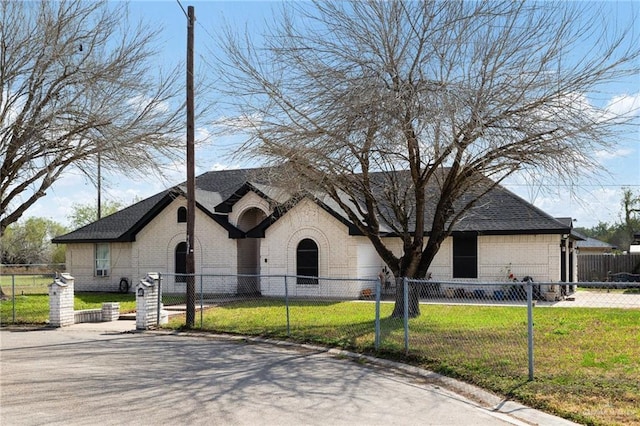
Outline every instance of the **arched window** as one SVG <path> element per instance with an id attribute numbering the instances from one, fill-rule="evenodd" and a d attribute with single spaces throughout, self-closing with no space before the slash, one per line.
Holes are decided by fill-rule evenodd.
<path id="1" fill-rule="evenodd" d="M 297 276 L 305 276 L 304 278 L 300 277 L 297 278 L 297 284 L 318 284 L 318 278 L 307 278 L 310 277 L 318 277 L 318 246 L 312 239 L 303 239 L 297 246 L 296 254 Z"/>
<path id="2" fill-rule="evenodd" d="M 179 207 L 177 211 L 177 222 L 180 223 L 186 223 L 187 221 L 187 209 L 184 207 Z"/>
<path id="3" fill-rule="evenodd" d="M 175 278 L 175 282 L 186 282 L 186 276 L 180 274 L 186 274 L 186 266 L 187 246 L 186 242 L 181 242 L 176 246 L 175 253 L 175 272 L 176 276 Z"/>

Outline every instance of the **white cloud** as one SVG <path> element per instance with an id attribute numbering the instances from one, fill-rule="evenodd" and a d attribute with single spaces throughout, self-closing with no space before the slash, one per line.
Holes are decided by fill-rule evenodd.
<path id="1" fill-rule="evenodd" d="M 19 95 L 15 95 L 7 89 L 2 89 L 2 96 L 0 99 L 0 117 L 2 118 L 2 122 L 0 122 L 0 126 L 4 127 L 8 127 L 13 124 L 13 123 L 24 106 L 26 96 Z"/>
<path id="2" fill-rule="evenodd" d="M 231 170 L 240 168 L 240 166 L 236 164 L 215 163 L 210 167 L 210 171 Z"/>
<path id="3" fill-rule="evenodd" d="M 196 129 L 194 138 L 196 143 L 199 144 L 203 144 L 210 143 L 213 135 L 209 129 L 205 127 L 198 127 Z"/>
<path id="4" fill-rule="evenodd" d="M 141 114 L 151 105 L 155 111 L 161 113 L 166 113 L 170 110 L 170 106 L 168 102 L 155 100 L 153 98 L 143 95 L 135 95 L 126 102 L 130 105 L 134 107 L 136 113 Z"/>
<path id="5" fill-rule="evenodd" d="M 624 94 L 613 97 L 605 107 L 606 111 L 617 116 L 629 117 L 634 116 L 640 116 L 640 92 L 633 94 Z"/>
<path id="6" fill-rule="evenodd" d="M 622 158 L 630 156 L 634 151 L 628 148 L 623 148 L 611 151 L 607 150 L 600 150 L 595 152 L 595 157 L 600 161 L 604 161 L 613 159 L 618 158 Z"/>
<path id="7" fill-rule="evenodd" d="M 520 179 L 509 178 L 509 182 L 504 184 L 507 188 L 553 217 L 570 217 L 575 220 L 574 227 L 584 227 L 589 228 L 595 226 L 600 222 L 612 224 L 620 220 L 622 192 L 620 186 L 594 186 L 590 185 L 569 187 L 565 186 L 547 186 L 541 182 L 539 187 L 533 182 Z"/>
<path id="8" fill-rule="evenodd" d="M 253 129 L 263 120 L 263 116 L 256 114 L 251 115 L 225 116 L 223 116 L 213 121 L 212 124 L 215 128 L 222 132 L 235 133 L 242 132 Z"/>

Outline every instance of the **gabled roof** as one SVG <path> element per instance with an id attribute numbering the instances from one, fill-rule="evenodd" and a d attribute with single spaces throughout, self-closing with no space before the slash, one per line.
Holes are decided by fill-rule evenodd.
<path id="1" fill-rule="evenodd" d="M 133 241 L 138 230 L 143 228 L 151 219 L 175 198 L 175 194 L 170 190 L 166 190 L 115 213 L 85 226 L 65 235 L 56 237 L 51 241 L 54 243 L 62 243 L 73 242 L 77 243 L 102 241 L 115 242 Z"/>
<path id="2" fill-rule="evenodd" d="M 52 243 L 117 242 L 128 242 L 135 241 L 135 235 L 178 196 L 184 196 L 186 190 L 183 184 L 154 195 L 133 205 L 69 233 L 52 239 Z M 242 232 L 228 223 L 226 216 L 216 214 L 215 207 L 245 184 L 248 178 L 259 174 L 261 169 L 241 169 L 237 170 L 225 170 L 205 173 L 196 178 L 196 204 L 198 208 L 229 231 L 231 237 L 241 237 Z"/>
<path id="3" fill-rule="evenodd" d="M 575 246 L 580 249 L 599 249 L 612 250 L 617 249 L 617 247 L 608 243 L 602 241 L 591 237 L 585 237 L 585 241 L 578 241 Z"/>
<path id="4" fill-rule="evenodd" d="M 576 243 L 576 247 L 580 249 L 594 249 L 609 250 L 613 250 L 617 249 L 617 247 L 606 242 L 596 239 L 597 238 L 588 237 L 577 231 L 573 230 L 571 235 L 575 235 L 579 237 Z"/>
<path id="5" fill-rule="evenodd" d="M 261 223 L 246 233 L 246 236 L 252 238 L 264 238 L 266 229 L 287 213 L 296 204 L 286 204 L 276 208 L 272 214 L 264 219 Z M 361 234 L 358 228 L 346 218 L 346 214 L 341 214 L 316 197 L 309 196 L 304 198 L 309 198 L 324 210 L 347 227 L 349 231 L 349 235 L 361 235 Z"/>
<path id="6" fill-rule="evenodd" d="M 228 231 L 231 238 L 262 237 L 266 229 L 288 211 L 292 204 L 285 202 L 292 197 L 284 190 L 269 184 L 265 173 L 267 168 L 212 171 L 196 177 L 196 206 Z M 463 217 L 453 228 L 453 232 L 471 232 L 490 235 L 509 234 L 562 234 L 571 232 L 571 220 L 561 220 L 554 218 L 503 187 L 499 185 L 486 193 Z M 125 242 L 134 241 L 137 233 L 178 196 L 185 196 L 184 183 L 173 188 L 166 190 L 102 219 L 65 235 L 53 239 L 53 243 L 110 242 Z M 274 213 L 246 234 L 230 224 L 227 216 L 235 203 L 251 190 L 274 205 Z M 348 227 L 350 235 L 358 235 L 359 231 L 340 207 L 324 194 L 307 195 L 322 208 Z M 483 185 L 493 185 L 490 180 L 484 179 L 453 208 L 459 208 L 466 198 L 477 196 L 483 189 Z M 427 202 L 425 214 L 426 223 L 431 223 L 435 206 Z M 393 235 L 390 227 L 383 224 L 381 230 L 386 235 Z M 437 188 L 431 187 L 426 192 L 437 193 Z M 382 182 L 383 173 L 378 173 L 376 178 Z M 396 172 L 401 176 L 404 172 Z M 381 183 L 379 189 L 384 189 Z"/>

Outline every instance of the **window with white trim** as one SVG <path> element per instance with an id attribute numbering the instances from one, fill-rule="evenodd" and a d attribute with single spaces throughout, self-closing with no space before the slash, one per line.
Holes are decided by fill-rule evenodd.
<path id="1" fill-rule="evenodd" d="M 99 277 L 106 277 L 110 275 L 110 243 L 100 243 L 95 245 L 95 275 Z"/>

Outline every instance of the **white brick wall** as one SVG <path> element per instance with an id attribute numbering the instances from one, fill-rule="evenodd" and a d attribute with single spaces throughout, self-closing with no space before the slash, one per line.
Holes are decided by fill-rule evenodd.
<path id="1" fill-rule="evenodd" d="M 359 278 L 377 278 L 385 264 L 378 255 L 368 238 L 360 236 L 350 237 L 356 241 L 357 259 L 357 270 L 354 277 Z"/>
<path id="2" fill-rule="evenodd" d="M 296 251 L 298 243 L 305 238 L 311 238 L 318 246 L 319 276 L 335 278 L 359 278 L 354 276 L 360 271 L 372 274 L 368 278 L 376 278 L 382 264 L 365 246 L 362 238 L 348 236 L 348 228 L 316 204 L 309 200 L 303 200 L 267 229 L 265 236 L 261 243 L 261 273 L 267 275 L 296 275 Z M 289 296 L 338 297 L 358 297 L 362 289 L 371 287 L 371 283 L 353 282 L 338 288 L 329 282 L 325 283 L 321 281 L 318 285 L 297 285 L 289 282 Z M 260 284 L 264 295 L 284 295 L 282 279 L 264 279 Z M 359 270 L 359 253 L 363 253 L 365 258 Z"/>
<path id="3" fill-rule="evenodd" d="M 178 244 L 186 240 L 186 223 L 177 223 L 177 209 L 181 206 L 186 206 L 186 200 L 181 197 L 175 200 L 135 236 L 137 241 L 130 243 L 110 243 L 111 269 L 109 277 L 96 277 L 94 270 L 94 243 L 67 244 L 67 270 L 73 273 L 76 279 L 76 290 L 81 291 L 118 291 L 120 279 L 124 277 L 129 279 L 131 291 L 134 291 L 138 280 L 143 277 L 150 271 L 157 271 L 161 273 L 173 273 L 175 269 L 175 249 Z M 196 232 L 195 247 L 196 273 L 211 274 L 236 273 L 236 241 L 228 238 L 228 232 L 201 211 L 197 209 L 195 225 Z"/>
<path id="4" fill-rule="evenodd" d="M 325 277 L 376 278 L 384 264 L 366 237 L 348 235 L 348 228 L 310 200 L 303 200 L 267 229 L 265 238 L 259 239 L 259 255 L 260 275 L 296 275 L 296 246 L 304 238 L 312 238 L 319 247 L 319 275 Z M 94 277 L 94 244 L 68 244 L 67 249 L 67 268 L 76 278 L 76 289 L 117 291 L 120 277 L 128 277 L 133 291 L 139 279 L 148 272 L 173 273 L 175 269 L 174 248 L 186 238 L 186 223 L 177 223 L 177 208 L 186 205 L 186 200 L 180 196 L 138 233 L 135 243 L 111 243 L 111 277 Z M 539 281 L 560 281 L 560 235 L 516 235 L 512 236 L 479 236 L 478 241 L 478 279 L 490 281 L 503 280 L 506 269 L 510 269 L 519 279 L 528 275 Z M 197 274 L 235 274 L 237 270 L 237 241 L 228 237 L 228 232 L 205 214 L 198 210 L 196 214 L 195 258 Z M 435 280 L 452 280 L 452 238 L 444 241 L 429 270 Z M 231 217 L 235 222 L 248 208 L 259 208 L 266 213 L 269 207 L 267 202 L 253 193 L 247 193 L 234 207 Z M 384 242 L 399 256 L 402 248 L 400 239 L 388 239 Z M 262 280 L 262 287 L 277 289 L 281 284 Z M 229 284 L 211 282 L 212 288 L 225 287 Z"/>
<path id="5" fill-rule="evenodd" d="M 531 276 L 536 281 L 559 281 L 560 259 L 559 235 L 539 235 L 489 236 L 482 236 L 478 238 L 479 248 L 478 252 L 479 260 L 479 279 L 486 281 L 503 281 L 506 270 L 510 268 L 512 273 L 520 280 L 526 276 Z"/>
<path id="6" fill-rule="evenodd" d="M 261 243 L 261 274 L 279 274 L 296 275 L 296 249 L 299 242 L 306 238 L 310 238 L 318 245 L 319 255 L 319 275 L 334 277 L 352 277 L 357 269 L 357 240 L 349 237 L 347 227 L 339 222 L 329 214 L 310 200 L 303 200 L 267 229 L 265 236 Z"/>
<path id="7" fill-rule="evenodd" d="M 514 275 L 520 279 L 526 276 L 532 276 L 535 281 L 560 281 L 560 235 L 543 235 L 524 235 L 482 236 L 478 237 L 478 281 L 504 281 L 506 270 L 510 268 Z M 453 280 L 452 264 L 453 260 L 453 238 L 447 238 L 442 244 L 429 269 L 434 280 Z M 402 244 L 400 239 L 384 241 L 396 255 L 400 255 L 402 248 Z M 370 264 L 376 263 L 368 260 Z"/>

